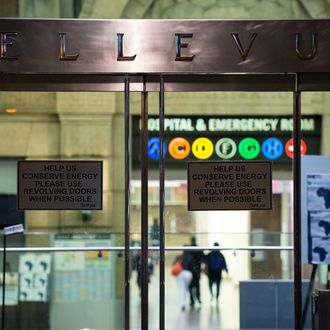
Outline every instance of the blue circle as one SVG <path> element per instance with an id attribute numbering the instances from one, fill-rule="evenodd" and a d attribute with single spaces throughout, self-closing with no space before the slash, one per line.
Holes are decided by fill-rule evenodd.
<path id="1" fill-rule="evenodd" d="M 262 145 L 262 152 L 267 159 L 273 160 L 278 158 L 282 155 L 284 150 L 283 143 L 277 138 L 272 137 L 265 140 Z"/>
<path id="2" fill-rule="evenodd" d="M 160 158 L 160 138 L 156 137 L 149 139 L 148 144 L 148 156 L 150 159 L 157 160 Z M 164 155 L 166 154 L 167 150 L 167 145 L 164 141 Z"/>

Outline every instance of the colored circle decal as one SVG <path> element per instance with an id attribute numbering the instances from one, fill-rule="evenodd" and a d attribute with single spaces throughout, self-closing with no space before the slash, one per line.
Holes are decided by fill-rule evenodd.
<path id="1" fill-rule="evenodd" d="M 288 157 L 293 158 L 294 147 L 293 144 L 293 138 L 291 138 L 285 145 L 285 151 Z M 301 139 L 301 155 L 305 155 L 307 152 L 307 146 L 305 142 Z"/>
<path id="2" fill-rule="evenodd" d="M 189 141 L 183 138 L 179 137 L 177 137 L 170 141 L 168 148 L 169 154 L 175 159 L 183 159 L 187 157 L 189 155 L 190 151 L 190 146 Z"/>
<path id="3" fill-rule="evenodd" d="M 253 159 L 257 157 L 260 151 L 260 145 L 258 141 L 256 139 L 252 138 L 245 138 L 239 143 L 239 147 L 238 147 L 240 155 L 245 159 Z"/>
<path id="4" fill-rule="evenodd" d="M 212 141 L 207 138 L 202 137 L 195 140 L 192 145 L 192 152 L 196 158 L 201 159 L 208 159 L 213 153 L 214 149 Z"/>
<path id="5" fill-rule="evenodd" d="M 226 159 L 230 159 L 234 157 L 237 151 L 237 147 L 235 142 L 231 139 L 229 138 L 223 138 L 218 140 L 215 146 L 215 151 L 219 158 Z"/>
<path id="6" fill-rule="evenodd" d="M 152 159 L 156 160 L 160 158 L 160 138 L 156 137 L 152 138 L 148 141 L 148 156 L 151 160 Z M 165 142 L 164 143 L 164 155 L 166 154 L 167 150 L 167 146 Z"/>
<path id="7" fill-rule="evenodd" d="M 284 148 L 282 142 L 277 138 L 272 137 L 265 140 L 262 145 L 262 151 L 264 155 L 267 159 L 274 160 L 278 158 L 283 154 Z"/>

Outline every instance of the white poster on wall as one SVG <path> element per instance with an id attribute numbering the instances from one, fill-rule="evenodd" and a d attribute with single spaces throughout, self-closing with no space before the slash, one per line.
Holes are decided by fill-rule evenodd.
<path id="1" fill-rule="evenodd" d="M 66 251 L 62 252 L 55 253 L 55 271 L 79 271 L 84 269 L 85 263 L 84 252 L 74 251 Z M 71 248 L 84 246 L 84 240 L 71 240 L 68 239 L 64 240 L 56 240 L 56 247 L 66 247 Z"/>
<path id="2" fill-rule="evenodd" d="M 327 236 L 325 237 L 330 237 L 330 212 L 317 211 L 313 211 L 309 213 L 310 227 L 310 233 L 311 237 L 322 237 Z"/>
<path id="3" fill-rule="evenodd" d="M 312 238 L 312 242 L 311 247 L 312 245 L 311 251 L 312 259 L 313 263 L 324 264 L 330 264 L 330 238 L 324 238 L 314 237 L 316 238 Z"/>
<path id="4" fill-rule="evenodd" d="M 48 298 L 49 276 L 51 269 L 51 255 L 46 253 L 42 254 L 27 253 L 20 255 L 19 262 L 19 301 L 32 301 L 34 302 L 39 301 L 45 302 Z"/>
<path id="5" fill-rule="evenodd" d="M 328 174 L 318 173 L 320 174 L 307 174 L 307 201 L 309 248 L 309 262 L 316 264 L 330 264 L 330 189 L 330 175 Z"/>
<path id="6" fill-rule="evenodd" d="M 111 246 L 110 234 L 72 235 L 63 235 L 59 234 L 55 236 L 54 246 L 59 247 L 85 247 L 96 248 L 92 250 L 81 252 L 73 251 L 61 252 L 55 254 L 55 260 L 54 285 L 53 287 L 54 293 L 52 297 L 53 301 L 58 302 L 107 301 L 111 295 L 112 284 L 111 273 L 111 255 L 109 251 L 99 251 L 99 247 Z"/>
<path id="7" fill-rule="evenodd" d="M 36 254 L 32 253 L 28 253 L 20 255 L 19 262 L 19 272 L 20 274 L 24 274 L 31 273 L 31 274 L 35 272 Z"/>
<path id="8" fill-rule="evenodd" d="M 50 254 L 46 254 L 39 254 L 36 256 L 35 269 L 35 273 L 40 274 L 48 274 L 50 273 L 51 263 L 51 258 Z"/>
<path id="9" fill-rule="evenodd" d="M 330 175 L 326 174 L 307 174 L 307 205 L 308 211 L 330 211 Z"/>

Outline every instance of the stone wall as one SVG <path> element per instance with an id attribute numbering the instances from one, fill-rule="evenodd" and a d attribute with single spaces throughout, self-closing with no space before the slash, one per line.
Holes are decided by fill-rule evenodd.
<path id="1" fill-rule="evenodd" d="M 312 1 L 294 0 L 238 0 L 234 1 L 230 0 L 131 0 L 119 0 L 112 2 L 105 0 L 85 0 L 81 16 L 85 18 L 160 18 L 169 19 L 173 18 L 182 19 L 247 19 L 251 18 L 260 19 L 286 19 L 321 18 L 328 18 L 330 11 L 330 0 L 316 0 Z"/>
<path id="2" fill-rule="evenodd" d="M 16 17 L 18 14 L 18 9 L 19 7 L 18 0 L 10 0 L 12 1 L 4 0 L 0 0 L 0 17 Z"/>

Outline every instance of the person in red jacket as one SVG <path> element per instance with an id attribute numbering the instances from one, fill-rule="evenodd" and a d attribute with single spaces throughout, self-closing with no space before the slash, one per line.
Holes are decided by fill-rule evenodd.
<path id="1" fill-rule="evenodd" d="M 181 255 L 177 256 L 174 261 L 173 264 L 180 262 L 182 266 L 182 270 L 178 273 L 174 274 L 172 273 L 176 278 L 178 286 L 179 300 L 181 307 L 182 310 L 185 310 L 186 306 L 186 298 L 191 281 L 193 276 L 191 270 L 190 272 L 191 266 L 191 261 L 192 263 L 191 255 L 186 251 Z"/>

